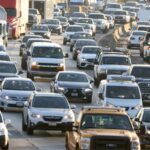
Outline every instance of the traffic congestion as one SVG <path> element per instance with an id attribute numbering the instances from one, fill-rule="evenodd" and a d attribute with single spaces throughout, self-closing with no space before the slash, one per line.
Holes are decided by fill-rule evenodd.
<path id="1" fill-rule="evenodd" d="M 43 1 L 37 0 L 26 0 L 25 2 L 21 0 L 0 0 L 0 148 L 3 150 L 100 150 L 146 150 L 150 149 L 150 54 L 150 5 L 149 1 L 141 0 L 136 1 L 132 0 L 82 0 L 76 1 L 76 0 L 52 2 L 48 0 Z"/>

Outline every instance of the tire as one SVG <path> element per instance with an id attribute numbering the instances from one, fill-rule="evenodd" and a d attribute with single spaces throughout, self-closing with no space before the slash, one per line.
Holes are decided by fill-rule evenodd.
<path id="1" fill-rule="evenodd" d="M 33 130 L 34 132 L 33 128 L 30 127 L 30 121 L 28 120 L 27 126 L 27 130 L 26 130 L 28 135 L 33 135 Z"/>
<path id="2" fill-rule="evenodd" d="M 66 45 L 67 42 L 64 40 L 63 41 L 63 45 Z"/>
<path id="3" fill-rule="evenodd" d="M 8 150 L 9 148 L 9 144 L 8 142 L 6 146 L 2 146 L 1 149 L 4 150 Z"/>
<path id="4" fill-rule="evenodd" d="M 22 130 L 25 131 L 27 130 L 27 125 L 25 125 L 24 118 L 22 114 Z"/>

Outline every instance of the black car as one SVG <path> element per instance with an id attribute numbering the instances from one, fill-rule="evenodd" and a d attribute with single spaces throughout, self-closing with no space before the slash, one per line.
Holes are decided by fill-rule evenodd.
<path id="1" fill-rule="evenodd" d="M 51 37 L 51 31 L 50 31 L 48 26 L 46 25 L 33 25 L 31 29 L 31 32 L 35 34 L 35 35 L 39 35 L 46 39 L 50 39 Z"/>
<path id="2" fill-rule="evenodd" d="M 66 71 L 60 71 L 56 76 L 55 81 L 50 83 L 50 88 L 51 92 L 63 93 L 66 97 L 70 98 L 74 98 L 77 99 L 77 98 L 85 100 L 90 103 L 92 102 L 92 98 L 93 90 L 91 83 L 93 82 L 92 78 L 85 73 L 84 72 Z"/>
<path id="3" fill-rule="evenodd" d="M 92 35 L 88 33 L 84 32 L 78 32 L 70 36 L 71 43 L 70 46 L 70 51 L 72 51 L 75 44 L 78 39 L 93 39 Z"/>
<path id="4" fill-rule="evenodd" d="M 73 49 L 73 59 L 76 60 L 78 55 L 80 52 L 83 46 L 97 46 L 97 44 L 95 40 L 93 39 L 78 39 L 75 44 L 75 45 Z"/>
<path id="5" fill-rule="evenodd" d="M 25 48 L 27 43 L 28 39 L 35 38 L 42 38 L 42 36 L 38 35 L 30 34 L 26 34 L 20 42 L 21 42 L 19 53 L 19 56 L 22 56 L 24 48 Z"/>

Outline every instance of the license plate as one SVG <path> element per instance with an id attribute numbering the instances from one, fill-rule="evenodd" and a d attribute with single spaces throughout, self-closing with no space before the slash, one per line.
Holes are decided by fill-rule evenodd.
<path id="1" fill-rule="evenodd" d="M 78 93 L 71 93 L 71 96 L 78 96 Z"/>
<path id="2" fill-rule="evenodd" d="M 25 106 L 24 105 L 23 102 L 18 102 L 17 101 L 16 106 L 21 107 Z"/>
<path id="3" fill-rule="evenodd" d="M 49 124 L 48 122 L 49 126 L 56 126 L 58 124 L 55 122 L 49 122 Z"/>

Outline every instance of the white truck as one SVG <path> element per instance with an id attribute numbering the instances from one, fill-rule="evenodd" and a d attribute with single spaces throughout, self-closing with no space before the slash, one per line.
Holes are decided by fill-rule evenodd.
<path id="1" fill-rule="evenodd" d="M 7 14 L 5 10 L 1 5 L 0 8 L 0 44 L 3 44 L 7 46 L 8 41 L 8 37 L 7 34 L 8 36 L 7 29 L 7 20 L 6 22 L 7 18 Z"/>

